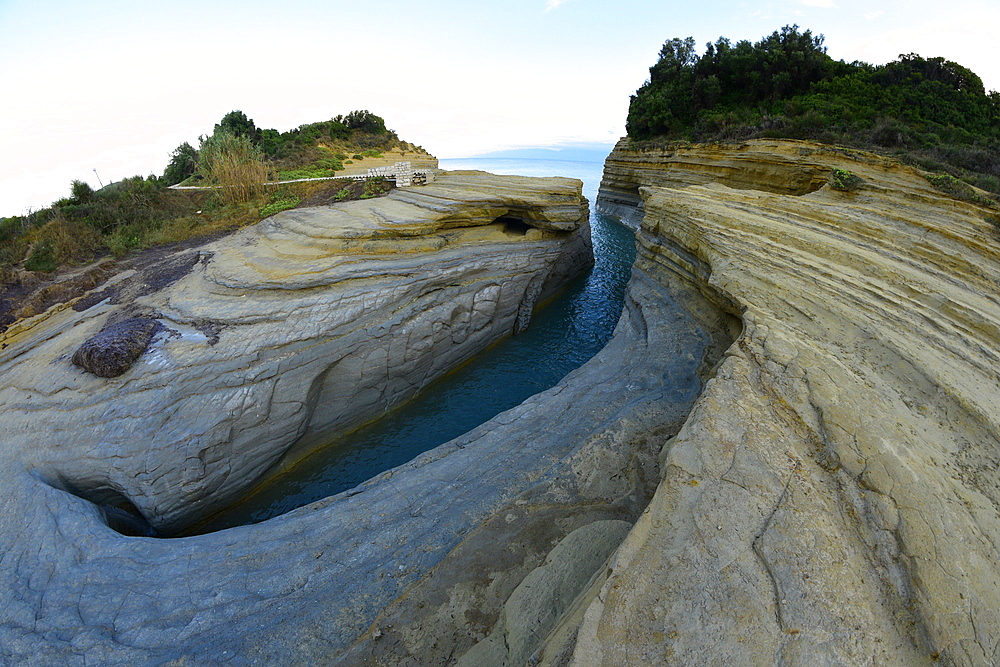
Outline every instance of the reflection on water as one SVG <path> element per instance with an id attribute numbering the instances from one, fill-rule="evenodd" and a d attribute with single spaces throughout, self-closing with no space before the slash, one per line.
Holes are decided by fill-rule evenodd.
<path id="1" fill-rule="evenodd" d="M 554 300 L 533 315 L 529 328 L 477 356 L 474 360 L 428 387 L 421 395 L 372 424 L 336 440 L 209 523 L 199 527 L 197 532 L 208 532 L 236 525 L 258 522 L 350 488 L 379 473 L 399 465 L 470 430 L 534 394 L 554 386 L 564 376 L 587 361 L 607 343 L 621 313 L 624 291 L 635 255 L 632 231 L 614 221 L 592 213 L 591 221 L 596 263 L 590 274 L 576 281 Z M 473 169 L 532 176 L 568 176 L 584 180 L 584 192 L 593 206 L 603 165 L 595 163 L 510 159 L 441 160 L 443 169 Z"/>

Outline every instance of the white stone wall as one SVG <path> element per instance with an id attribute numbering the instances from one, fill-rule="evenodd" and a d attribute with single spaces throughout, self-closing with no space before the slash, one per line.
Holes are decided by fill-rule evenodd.
<path id="1" fill-rule="evenodd" d="M 417 172 L 412 169 L 412 163 L 409 161 L 401 161 L 389 166 L 369 168 L 367 172 L 368 177 L 384 177 L 394 179 L 397 187 L 408 187 L 415 184 L 421 184 L 433 181 L 433 177 L 426 172 Z"/>

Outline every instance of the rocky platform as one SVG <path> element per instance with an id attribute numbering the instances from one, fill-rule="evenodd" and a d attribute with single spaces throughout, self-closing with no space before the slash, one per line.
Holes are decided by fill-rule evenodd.
<path id="1" fill-rule="evenodd" d="M 485 511 L 479 505 L 450 520 L 457 522 L 444 536 L 431 528 L 447 520 L 428 511 L 431 523 L 418 530 L 431 541 L 414 554 L 403 528 L 424 502 L 449 502 L 446 487 L 417 481 L 417 490 L 400 485 L 400 475 L 388 474 L 373 495 L 361 490 L 266 524 L 278 530 L 264 539 L 260 525 L 192 538 L 160 539 L 135 534 L 170 535 L 229 503 L 263 473 L 305 451 L 317 438 L 343 431 L 408 398 L 425 385 L 499 339 L 529 325 L 532 309 L 591 264 L 587 203 L 578 180 L 497 177 L 477 172 L 443 173 L 434 185 L 399 191 L 380 199 L 285 212 L 259 225 L 163 263 L 157 272 L 113 277 L 101 290 L 12 325 L 4 334 L 0 353 L 0 396 L 4 406 L 0 655 L 9 663 L 158 663 L 179 656 L 214 662 L 251 655 L 286 655 L 308 645 L 314 633 L 323 656 L 368 624 L 382 599 L 420 574 Z M 137 329 L 145 339 L 137 356 L 103 378 L 73 363 Z M 512 470 L 492 487 L 478 480 L 478 471 L 435 473 L 448 486 L 475 475 L 482 507 L 514 492 L 552 466 L 542 457 L 532 470 Z M 398 551 L 407 564 L 389 569 L 389 547 Z M 326 614 L 344 615 L 344 628 L 328 627 Z M 371 529 L 382 518 L 400 529 Z M 281 623 L 305 621 L 288 635 Z"/>
<path id="2" fill-rule="evenodd" d="M 240 259 L 210 271 L 220 255 L 201 254 L 192 273 L 141 303 L 182 336 L 153 339 L 152 347 L 119 379 L 99 380 L 68 363 L 75 347 L 102 329 L 107 315 L 50 313 L 3 352 L 3 398 L 22 418 L 4 430 L 1 654 L 9 661 L 79 664 L 247 664 L 266 662 L 357 664 L 858 664 L 995 664 L 1000 636 L 998 425 L 1000 335 L 996 212 L 939 194 L 919 173 L 878 157 L 796 142 L 757 141 L 746 144 L 637 152 L 620 145 L 608 160 L 601 201 L 628 217 L 643 203 L 638 257 L 616 334 L 602 352 L 555 387 L 444 446 L 349 491 L 254 526 L 175 540 L 123 536 L 107 527 L 106 510 L 59 487 L 57 471 L 83 469 L 91 459 L 114 471 L 130 459 L 97 456 L 108 437 L 95 418 L 49 430 L 41 424 L 73 401 L 98 403 L 88 393 L 52 383 L 54 377 L 121 386 L 157 376 L 158 344 L 225 342 L 232 326 L 254 326 L 262 316 L 239 308 L 245 284 L 280 290 L 301 280 L 288 296 L 319 288 L 339 259 L 325 255 L 290 282 L 281 267 L 317 253 L 289 221 L 225 246 Z M 271 373 L 277 383 L 309 345 L 285 347 L 274 334 Z M 834 168 L 850 170 L 866 180 L 856 192 L 837 192 L 827 183 Z M 352 377 L 381 376 L 390 356 L 357 365 Z M 429 194 L 419 205 L 449 220 L 447 196 Z M 324 381 L 315 406 L 335 404 L 347 391 Z M 250 421 L 229 428 L 230 443 L 269 423 Z M 313 407 L 320 425 L 346 424 L 335 410 Z M 274 297 L 272 322 L 287 320 L 286 298 Z M 351 225 L 364 244 L 378 241 L 361 222 Z M 348 261 L 358 283 L 380 280 Z M 508 220 L 495 224 L 511 235 L 525 228 Z M 415 236 L 413 258 L 448 250 L 420 248 Z M 148 407 L 128 424 L 161 417 Z M 288 388 L 277 384 L 271 402 L 279 405 Z M 212 415 L 229 407 L 204 397 Z M 520 313 L 526 287 L 509 309 Z M 36 421 L 32 437 L 14 435 Z"/>

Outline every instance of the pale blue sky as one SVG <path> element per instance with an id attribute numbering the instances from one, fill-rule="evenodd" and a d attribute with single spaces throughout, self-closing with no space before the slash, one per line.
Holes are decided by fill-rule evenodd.
<path id="1" fill-rule="evenodd" d="M 906 51 L 950 58 L 978 72 L 989 89 L 1000 89 L 1000 62 L 994 47 L 1000 28 L 1000 4 L 995 0 L 777 0 L 772 2 L 664 0 L 507 0 L 502 2 L 392 0 L 376 3 L 301 0 L 222 2 L 179 0 L 158 5 L 132 0 L 0 0 L 0 75 L 4 88 L 0 106 L 0 215 L 19 214 L 67 195 L 72 178 L 96 184 L 95 167 L 105 183 L 138 173 L 162 173 L 171 150 L 183 141 L 194 143 L 228 111 L 241 108 L 261 127 L 283 130 L 364 107 L 380 115 L 404 139 L 421 145 L 439 157 L 463 157 L 507 148 L 582 143 L 612 144 L 623 132 L 629 96 L 644 81 L 663 41 L 693 35 L 700 46 L 721 36 L 754 41 L 790 22 L 823 34 L 832 57 L 883 63 Z"/>

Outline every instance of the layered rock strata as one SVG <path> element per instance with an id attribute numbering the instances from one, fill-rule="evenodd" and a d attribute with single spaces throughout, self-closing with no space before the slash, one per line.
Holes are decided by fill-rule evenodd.
<path id="1" fill-rule="evenodd" d="M 25 440 L 4 448 L 1 651 L 4 658 L 40 664 L 309 661 L 345 664 L 718 664 L 990 664 L 998 660 L 999 427 L 993 408 L 1000 400 L 997 212 L 942 196 L 920 174 L 881 158 L 797 142 L 762 142 L 634 153 L 621 146 L 608 158 L 601 204 L 630 215 L 639 196 L 646 217 L 637 235 L 639 254 L 616 335 L 603 351 L 556 386 L 455 440 L 347 492 L 263 523 L 180 540 L 129 538 L 108 529 L 98 506 L 46 483 Z M 282 287 L 274 252 L 286 247 L 266 234 L 235 247 L 244 259 L 219 274 L 210 293 L 229 295 L 214 312 L 238 312 L 240 280 Z M 70 340 L 71 324 L 52 326 L 14 350 L 25 360 L 54 341 L 81 341 L 101 328 L 99 318 Z M 189 276 L 170 289 L 176 301 L 146 303 L 164 318 L 198 290 Z M 182 336 L 228 335 L 205 308 L 196 312 Z M 850 170 L 866 181 L 857 192 L 839 192 L 826 183 L 833 168 Z M 34 374 L 63 372 L 73 345 L 61 345 Z M 422 205 L 448 218 L 446 196 L 414 189 Z M 90 450 L 71 444 L 93 426 L 59 431 L 64 448 L 86 459 Z M 508 235 L 525 230 L 510 220 L 499 223 Z M 20 410 L 48 395 L 23 395 Z M 144 354 L 124 379 L 148 362 Z"/>
<path id="2" fill-rule="evenodd" d="M 80 300 L 87 307 L 55 309 L 14 326 L 5 334 L 0 366 L 5 452 L 40 480 L 103 505 L 136 513 L 158 532 L 172 533 L 229 503 L 292 449 L 304 450 L 326 434 L 347 430 L 410 398 L 425 385 L 489 345 L 527 325 L 532 309 L 590 265 L 588 207 L 577 180 L 505 178 L 471 172 L 444 174 L 437 185 L 396 192 L 385 198 L 283 212 L 252 228 L 184 254 L 170 280 L 121 299 L 126 275 L 113 280 L 99 293 Z"/>
<path id="3" fill-rule="evenodd" d="M 601 198 L 614 207 L 638 191 L 644 206 L 639 262 L 663 280 L 689 282 L 717 304 L 731 304 L 745 325 L 680 432 L 661 453 L 662 480 L 651 503 L 594 586 L 590 601 L 573 620 L 573 641 L 554 635 L 546 659 L 571 651 L 575 665 L 690 664 L 996 664 L 1000 658 L 1000 426 L 1000 222 L 997 210 L 949 198 L 913 170 L 875 156 L 796 142 L 755 141 L 748 144 L 639 152 L 620 145 L 608 160 Z M 849 170 L 866 181 L 856 192 L 840 192 L 824 183 L 833 168 Z"/>
<path id="4" fill-rule="evenodd" d="M 105 381 L 69 364 L 74 348 L 99 330 L 111 311 L 103 301 L 79 312 L 65 308 L 8 331 L 3 393 L 7 404 L 0 537 L 3 541 L 0 652 L 9 663 L 110 664 L 317 662 L 363 660 L 366 646 L 395 661 L 446 661 L 489 634 L 509 596 L 529 573 L 569 599 L 581 589 L 647 503 L 658 479 L 656 452 L 677 431 L 699 390 L 705 349 L 721 349 L 672 304 L 661 286 L 641 276 L 634 285 L 616 339 L 595 360 L 554 387 L 470 433 L 349 491 L 259 524 L 179 540 L 127 537 L 107 526 L 116 503 L 66 483 L 87 466 L 103 476 L 146 460 L 135 476 L 171 473 L 155 437 L 168 437 L 190 421 L 168 400 L 182 386 L 199 388 L 184 405 L 208 421 L 204 434 L 237 407 L 250 417 L 226 428 L 230 471 L 254 448 L 248 431 L 256 425 L 259 438 L 275 438 L 286 402 L 302 410 L 323 392 L 365 396 L 362 386 L 383 377 L 389 360 L 406 365 L 407 355 L 390 351 L 348 375 L 330 366 L 341 358 L 330 349 L 365 352 L 418 311 L 432 315 L 428 336 L 440 335 L 455 346 L 500 322 L 509 333 L 528 299 L 544 298 L 563 275 L 573 274 L 585 246 L 584 209 L 577 183 L 450 173 L 426 188 L 415 188 L 344 220 L 335 212 L 293 212 L 204 250 L 191 273 L 134 301 L 129 308 L 156 312 L 167 331 L 121 377 Z M 475 296 L 422 301 L 404 278 L 427 280 L 438 291 L 465 284 L 491 294 L 493 261 L 505 269 L 491 317 L 478 317 Z M 324 348 L 322 380 L 284 385 L 329 337 L 340 344 Z M 196 456 L 179 437 L 172 448 L 182 472 L 216 459 Z M 266 422 L 253 391 L 261 379 L 272 381 Z M 114 446 L 102 421 L 128 417 Z M 364 245 L 365 255 L 345 259 L 345 238 Z M 519 275 L 523 254 L 534 255 L 534 269 Z M 317 334 L 321 316 L 338 336 Z M 416 209 L 428 221 L 423 234 L 411 215 Z M 193 475 L 173 490 L 179 494 L 202 478 Z M 324 406 L 323 421 L 335 424 L 339 413 Z M 227 388 L 233 393 L 224 404 L 212 397 Z M 129 395 L 162 398 L 134 404 Z M 133 488 L 122 474 L 121 498 Z M 142 430 L 147 419 L 166 432 Z M 338 217 L 338 224 L 322 224 L 324 214 Z M 325 401 L 311 406 L 314 422 Z M 518 656 L 535 648 L 520 641 Z"/>

